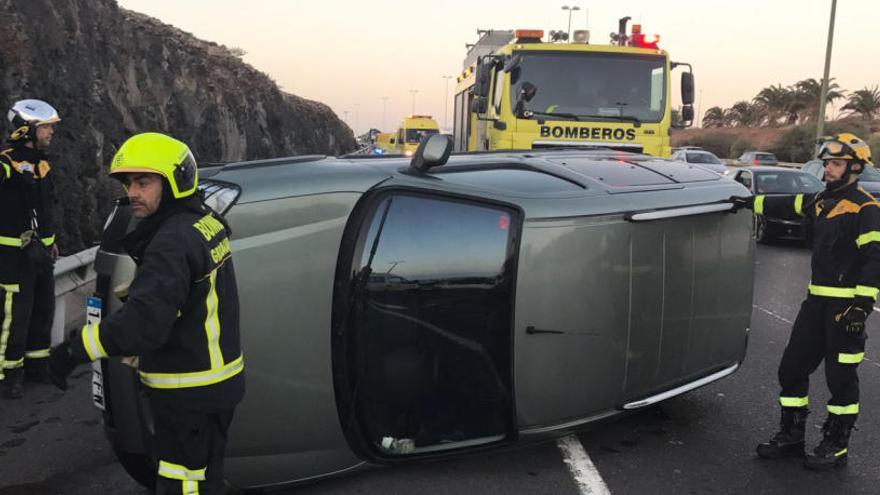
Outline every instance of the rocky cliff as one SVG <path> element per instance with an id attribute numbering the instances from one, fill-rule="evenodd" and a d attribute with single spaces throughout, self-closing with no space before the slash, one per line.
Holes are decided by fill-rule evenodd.
<path id="1" fill-rule="evenodd" d="M 113 198 L 122 190 L 106 176 L 106 167 L 118 147 L 129 135 L 144 131 L 166 132 L 188 143 L 200 163 L 273 157 L 309 153 L 335 155 L 351 151 L 355 145 L 352 132 L 326 105 L 282 92 L 269 77 L 244 63 L 224 46 L 202 40 L 147 16 L 122 9 L 112 0 L 0 0 L 0 110 L 2 135 L 9 133 L 6 109 L 19 98 L 43 98 L 57 108 L 61 117 L 51 152 L 58 194 L 60 223 L 59 242 L 65 254 L 77 251 L 95 243 Z"/>

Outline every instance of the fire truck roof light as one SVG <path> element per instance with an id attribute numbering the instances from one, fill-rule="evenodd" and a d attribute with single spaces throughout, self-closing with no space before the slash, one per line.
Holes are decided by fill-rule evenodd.
<path id="1" fill-rule="evenodd" d="M 519 29 L 515 31 L 515 37 L 519 39 L 539 39 L 543 38 L 544 34 L 544 30 L 526 29 Z"/>

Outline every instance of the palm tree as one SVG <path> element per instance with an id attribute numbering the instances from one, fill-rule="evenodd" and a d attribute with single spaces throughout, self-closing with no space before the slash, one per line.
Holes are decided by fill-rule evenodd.
<path id="1" fill-rule="evenodd" d="M 725 119 L 724 110 L 717 105 L 706 110 L 703 116 L 702 123 L 702 127 L 707 128 L 719 128 L 725 126 Z"/>
<path id="2" fill-rule="evenodd" d="M 767 124 L 772 126 L 778 124 L 780 119 L 788 116 L 790 107 L 794 98 L 794 91 L 779 84 L 775 86 L 770 86 L 761 90 L 752 101 L 761 108 L 765 112 Z"/>
<path id="3" fill-rule="evenodd" d="M 820 98 L 822 91 L 822 80 L 818 80 L 814 78 L 809 78 L 797 82 L 794 86 L 794 90 L 795 94 L 793 103 L 799 120 L 803 121 L 814 120 L 818 119 L 818 110 Z M 845 91 L 831 78 L 827 89 L 826 98 L 826 104 L 832 103 L 836 100 L 844 97 Z"/>
<path id="4" fill-rule="evenodd" d="M 875 115 L 880 115 L 880 90 L 876 85 L 872 88 L 866 87 L 862 89 L 852 92 L 848 98 L 847 103 L 842 108 L 842 110 L 849 110 L 851 115 L 861 114 L 865 120 L 873 120 Z"/>
<path id="5" fill-rule="evenodd" d="M 732 126 L 747 127 L 759 124 L 761 119 L 761 112 L 759 107 L 747 101 L 740 101 L 736 103 L 725 112 L 726 121 Z"/>

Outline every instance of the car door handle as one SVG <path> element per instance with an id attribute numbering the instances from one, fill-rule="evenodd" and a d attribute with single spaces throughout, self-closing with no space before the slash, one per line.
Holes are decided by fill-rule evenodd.
<path id="1" fill-rule="evenodd" d="M 528 326 L 526 329 L 526 334 L 532 335 L 535 334 L 563 334 L 563 331 L 543 329 L 539 329 L 533 326 Z"/>

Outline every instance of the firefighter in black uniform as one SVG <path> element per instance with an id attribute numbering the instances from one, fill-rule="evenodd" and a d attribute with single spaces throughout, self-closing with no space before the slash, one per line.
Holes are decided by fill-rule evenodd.
<path id="1" fill-rule="evenodd" d="M 55 125 L 60 119 L 55 109 L 45 102 L 38 100 L 22 100 L 15 103 L 8 113 L 12 129 L 8 147 L 0 153 L 0 298 L 0 374 L 4 397 L 14 399 L 23 397 L 23 380 L 46 382 L 46 366 L 49 355 L 50 335 L 55 303 L 54 284 L 51 262 L 58 254 L 54 229 L 54 193 L 50 167 L 45 152 L 51 143 Z M 50 262 L 37 266 L 30 262 L 23 248 L 30 241 L 40 242 L 49 250 Z"/>
<path id="2" fill-rule="evenodd" d="M 157 465 L 157 493 L 220 493 L 223 489 L 222 465 L 227 433 L 235 406 L 244 397 L 244 367 L 239 335 L 239 305 L 227 227 L 223 219 L 206 207 L 196 192 L 198 178 L 196 164 L 188 147 L 176 139 L 157 133 L 144 133 L 129 138 L 111 161 L 110 173 L 124 182 L 134 215 L 140 222 L 123 240 L 123 245 L 138 266 L 123 305 L 99 323 L 86 325 L 66 342 L 52 349 L 50 360 L 50 377 L 60 388 L 66 388 L 66 379 L 76 363 L 92 361 L 110 356 L 137 356 L 141 383 L 150 390 L 150 403 L 155 426 L 154 443 Z"/>
<path id="3" fill-rule="evenodd" d="M 845 464 L 848 456 L 848 441 L 859 412 L 859 384 L 857 368 L 865 356 L 865 321 L 872 311 L 880 289 L 880 203 L 857 184 L 858 174 L 867 166 L 872 166 L 870 149 L 864 141 L 849 133 L 842 133 L 823 142 L 817 156 L 824 161 L 826 189 L 820 193 L 779 196 L 758 196 L 732 199 L 741 206 L 752 207 L 757 215 L 792 210 L 803 216 L 807 239 L 812 248 L 812 274 L 807 297 L 800 308 L 778 370 L 780 385 L 781 429 L 768 441 L 757 446 L 759 457 L 771 459 L 803 455 L 806 420 L 808 413 L 808 388 L 810 375 L 824 359 L 826 379 L 831 393 L 827 406 L 828 416 L 822 428 L 823 440 L 804 460 L 804 466 L 813 469 L 825 469 Z"/>

